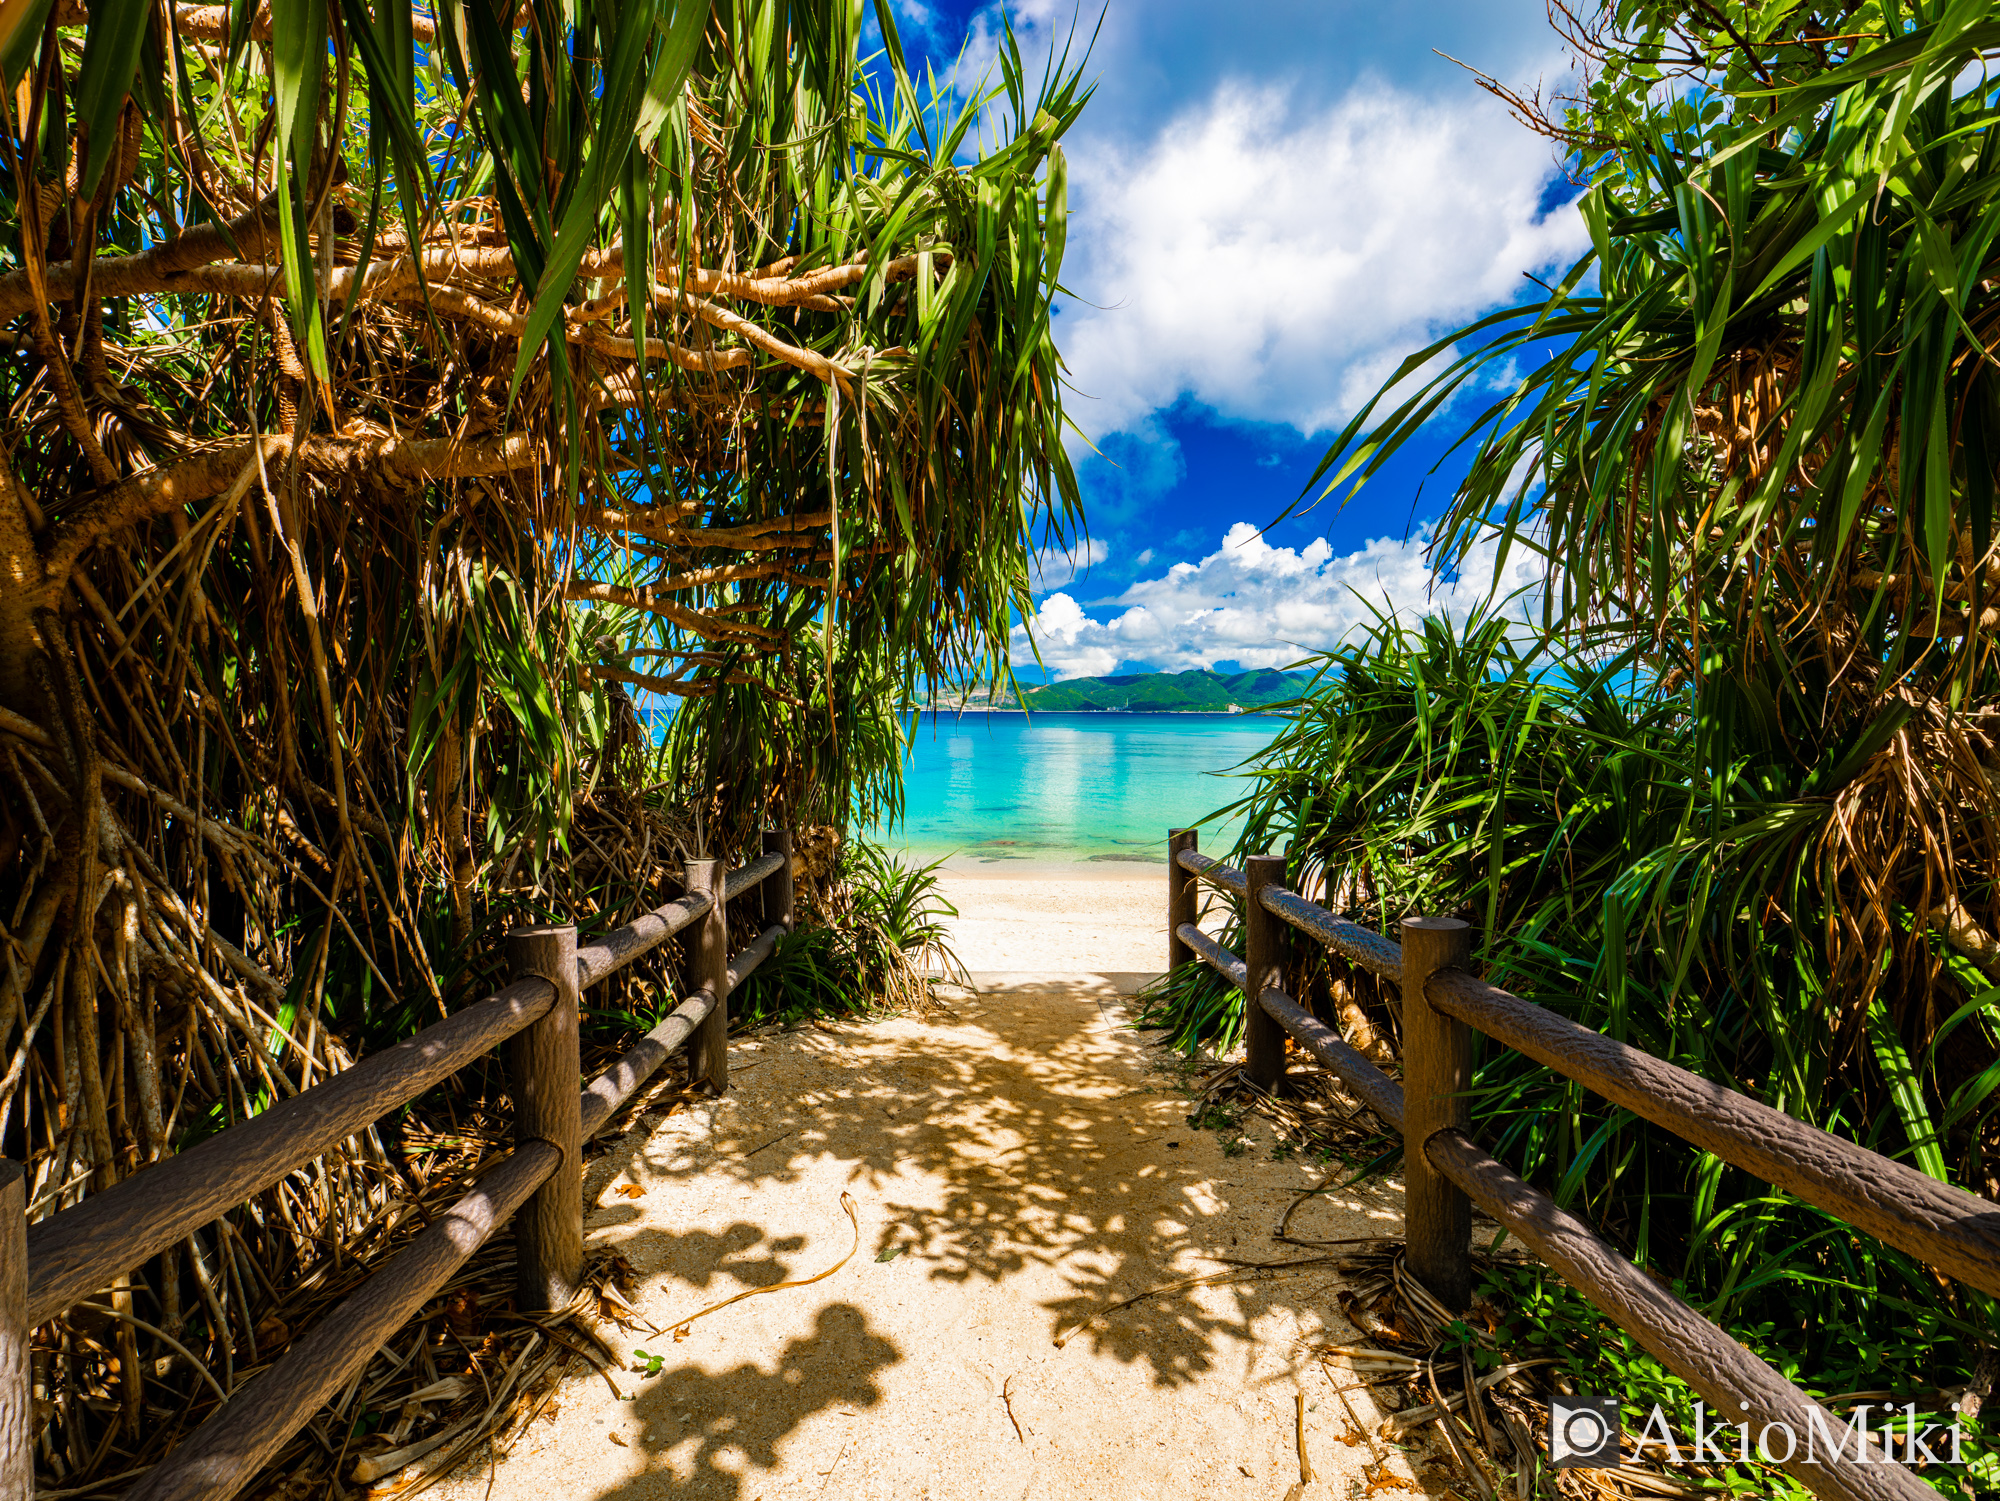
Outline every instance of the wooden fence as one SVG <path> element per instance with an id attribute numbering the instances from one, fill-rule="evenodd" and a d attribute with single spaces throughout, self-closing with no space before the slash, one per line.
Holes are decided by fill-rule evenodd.
<path id="1" fill-rule="evenodd" d="M 1246 1074 L 1259 1088 L 1274 1089 L 1283 1073 L 1287 1033 L 1405 1140 L 1407 1266 L 1449 1308 L 1463 1311 L 1470 1297 L 1471 1206 L 1476 1204 L 1694 1389 L 1724 1424 L 1748 1424 L 1758 1443 L 1770 1428 L 1794 1438 L 1782 1467 L 1828 1501 L 1935 1501 L 1936 1493 L 1866 1436 L 1849 1448 L 1848 1430 L 1790 1381 L 1617 1252 L 1590 1227 L 1480 1148 L 1467 1134 L 1474 1029 L 1579 1082 L 1600 1096 L 1983 1292 L 2000 1297 L 2000 1206 L 1821 1130 L 1472 977 L 1463 967 L 1472 952 L 1471 928 L 1457 919 L 1403 918 L 1400 946 L 1286 890 L 1284 857 L 1254 855 L 1240 871 L 1199 853 L 1194 830 L 1171 830 L 1167 904 L 1170 967 L 1199 958 L 1231 980 L 1246 996 Z M 1291 929 L 1397 986 L 1402 999 L 1403 1082 L 1400 1086 L 1283 991 Z M 1206 881 L 1242 899 L 1246 955 L 1232 954 L 1195 926 L 1197 882 Z M 1822 1458 L 1815 1433 L 1841 1440 Z"/>
<path id="2" fill-rule="evenodd" d="M 37 1435 L 29 1358 L 29 1334 L 40 1324 L 88 1301 L 121 1275 L 348 1139 L 505 1041 L 515 1110 L 515 1148 L 466 1195 L 374 1274 L 329 1316 L 296 1340 L 267 1372 L 234 1393 L 128 1493 L 128 1501 L 227 1501 L 419 1310 L 510 1215 L 514 1216 L 521 1305 L 525 1311 L 553 1311 L 569 1304 L 583 1272 L 582 1146 L 678 1048 L 689 1046 L 691 1080 L 719 1092 L 727 1086 L 727 999 L 793 924 L 792 837 L 773 830 L 760 857 L 725 875 L 716 859 L 687 861 L 687 894 L 580 949 L 574 926 L 518 929 L 507 937 L 511 983 L 488 998 L 83 1203 L 29 1226 L 21 1165 L 0 1161 L 0 1501 L 27 1501 L 33 1494 L 33 1451 Z M 687 1000 L 580 1093 L 579 995 L 675 934 L 697 924 Z M 728 909 L 754 897 L 761 934 L 736 956 L 727 955 Z"/>

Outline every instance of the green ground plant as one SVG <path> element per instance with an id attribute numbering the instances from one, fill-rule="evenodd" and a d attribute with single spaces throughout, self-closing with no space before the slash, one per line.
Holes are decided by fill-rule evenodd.
<path id="1" fill-rule="evenodd" d="M 735 1025 L 799 1025 L 815 1017 L 901 1009 L 925 1010 L 932 1004 L 938 982 L 962 977 L 963 971 L 949 943 L 948 922 L 958 911 L 942 893 L 937 873 L 942 863 L 917 864 L 857 837 L 845 845 L 835 881 L 811 903 L 803 922 L 780 942 L 731 1002 Z"/>

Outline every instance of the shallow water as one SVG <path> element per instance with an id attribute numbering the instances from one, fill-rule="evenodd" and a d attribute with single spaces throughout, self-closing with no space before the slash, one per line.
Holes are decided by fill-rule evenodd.
<path id="1" fill-rule="evenodd" d="M 1263 716 L 1174 714 L 980 712 L 924 715 L 912 727 L 902 827 L 875 833 L 885 843 L 932 859 L 952 855 L 951 865 L 1003 869 L 1009 864 L 1085 864 L 1112 868 L 1163 863 L 1167 827 L 1190 824 L 1242 795 L 1247 783 L 1223 774 L 1268 743 L 1282 722 Z M 1202 825 L 1202 844 L 1211 849 L 1226 843 L 1230 829 L 1212 822 Z"/>

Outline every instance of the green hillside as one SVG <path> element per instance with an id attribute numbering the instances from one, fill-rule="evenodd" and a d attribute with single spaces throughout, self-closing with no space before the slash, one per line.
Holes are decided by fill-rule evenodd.
<path id="1" fill-rule="evenodd" d="M 1174 674 L 1148 673 L 1076 679 L 1039 688 L 1024 689 L 1022 695 L 1026 708 L 1049 710 L 1123 710 L 1143 712 L 1226 712 L 1263 706 L 1298 696 L 1308 676 L 1266 669 L 1227 674 L 1198 669 Z"/>

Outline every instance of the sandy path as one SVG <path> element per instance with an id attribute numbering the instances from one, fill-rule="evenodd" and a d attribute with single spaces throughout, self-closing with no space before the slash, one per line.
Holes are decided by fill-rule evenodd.
<path id="1" fill-rule="evenodd" d="M 1189 1129 L 1175 1066 L 1130 1031 L 1115 981 L 996 976 L 995 957 L 1019 974 L 1069 952 L 1060 933 L 1030 952 L 986 941 L 1034 919 L 1038 898 L 994 880 L 962 904 L 966 959 L 985 974 L 951 1016 L 805 1029 L 733 1045 L 729 1094 L 633 1131 L 589 1175 L 589 1238 L 632 1262 L 645 1316 L 663 1327 L 729 1295 L 830 1268 L 856 1241 L 840 1196 L 855 1200 L 860 1250 L 827 1280 L 750 1299 L 696 1321 L 683 1341 L 634 1333 L 622 1342 L 666 1357 L 659 1376 L 618 1375 L 619 1401 L 601 1379 L 572 1379 L 557 1405 L 492 1471 L 483 1455 L 440 1490 L 461 1500 L 561 1501 L 656 1498 L 1026 1498 L 1152 1501 L 1286 1497 L 1296 1486 L 1295 1393 L 1305 1393 L 1307 1446 L 1320 1479 L 1293 1498 L 1350 1497 L 1369 1459 L 1310 1346 L 1356 1336 L 1338 1317 L 1319 1271 L 1174 1292 L 1104 1315 L 1058 1350 L 1055 1335 L 1122 1296 L 1219 1269 L 1218 1256 L 1271 1260 L 1301 1255 L 1268 1239 L 1275 1218 L 1317 1172 L 1272 1157 L 1267 1133 L 1230 1158 L 1213 1134 Z M 1135 974 L 1152 944 L 1154 882 L 1093 882 L 1105 939 L 1092 953 L 1094 973 Z M 1294 1219 L 1294 1234 L 1328 1238 L 1397 1232 L 1399 1201 L 1392 1187 L 1312 1203 Z M 1347 1399 L 1371 1430 L 1378 1419 L 1364 1392 Z M 1387 1485 L 1408 1480 L 1404 1456 L 1391 1454 Z"/>

